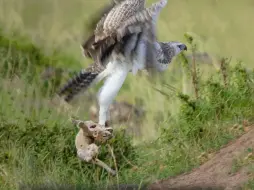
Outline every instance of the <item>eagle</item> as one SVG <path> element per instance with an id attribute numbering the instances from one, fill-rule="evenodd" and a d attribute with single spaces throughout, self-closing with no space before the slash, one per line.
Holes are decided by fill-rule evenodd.
<path id="1" fill-rule="evenodd" d="M 146 70 L 152 74 L 156 72 L 161 72 L 167 69 L 173 58 L 183 51 L 187 50 L 187 46 L 183 43 L 176 41 L 158 42 L 156 32 L 156 23 L 158 16 L 161 11 L 167 4 L 167 0 L 160 0 L 149 7 L 145 8 L 145 0 L 113 0 L 102 12 L 90 25 L 93 30 L 91 35 L 80 46 L 84 56 L 93 60 L 93 63 L 86 68 L 81 70 L 76 76 L 72 78 L 59 90 L 58 95 L 63 96 L 66 102 L 70 102 L 74 96 L 83 91 L 88 89 L 92 85 L 104 79 L 104 83 L 99 91 L 97 97 L 99 108 L 98 121 L 98 125 L 102 127 L 108 127 L 110 118 L 109 111 L 110 106 L 120 90 L 129 72 L 131 72 L 135 75 L 139 70 Z"/>

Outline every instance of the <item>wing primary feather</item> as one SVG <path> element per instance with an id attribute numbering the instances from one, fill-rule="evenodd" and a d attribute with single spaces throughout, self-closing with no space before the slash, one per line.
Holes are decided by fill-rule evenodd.
<path id="1" fill-rule="evenodd" d="M 85 57 L 92 58 L 93 60 L 97 60 L 96 55 L 97 51 L 98 53 L 98 48 L 96 49 L 95 37 L 96 33 L 104 31 L 103 30 L 103 24 L 109 12 L 117 5 L 121 3 L 126 0 L 112 0 L 112 2 L 111 3 L 106 5 L 102 10 L 97 12 L 96 15 L 95 15 L 90 18 L 93 18 L 88 21 L 91 23 L 87 24 L 86 30 L 92 30 L 94 34 L 88 37 L 89 38 L 82 43 L 83 53 Z"/>
<path id="2" fill-rule="evenodd" d="M 131 4 L 129 0 L 122 1 L 120 0 L 118 5 L 116 1 L 111 10 L 104 15 L 98 23 L 93 36 L 90 37 L 83 46 L 85 56 L 87 56 L 95 60 L 98 64 L 102 64 L 102 60 L 109 56 L 112 51 L 113 47 L 117 47 L 124 43 L 123 37 L 129 34 L 136 34 L 145 31 L 147 35 L 145 40 L 149 42 L 147 45 L 147 49 L 151 58 L 149 59 L 153 62 L 154 58 L 153 58 L 153 46 L 155 42 L 156 38 L 155 29 L 154 31 L 155 20 L 153 19 L 167 3 L 167 0 L 161 0 L 150 7 L 145 9 L 142 4 L 144 0 L 138 1 L 140 0 L 133 0 L 132 3 L 134 5 L 139 5 L 140 7 L 131 14 L 135 14 L 131 16 L 126 20 L 120 24 L 119 20 L 115 21 L 119 23 L 113 23 L 114 20 L 119 19 L 115 14 L 118 13 L 123 17 L 121 10 L 126 5 L 130 6 Z M 106 34 L 104 27 L 107 26 L 109 27 L 110 23 L 116 27 L 116 31 L 110 34 L 106 32 Z M 138 9 L 141 9 L 141 11 L 137 12 Z M 143 6 L 143 9 L 140 8 Z M 119 9 L 117 12 L 117 8 Z M 114 29 L 111 30 L 114 31 Z"/>
<path id="3" fill-rule="evenodd" d="M 149 28 L 151 22 L 154 23 L 155 21 L 154 17 L 155 18 L 161 10 L 166 5 L 167 1 L 168 0 L 162 0 L 158 2 L 153 4 L 152 5 L 152 6 L 143 10 L 139 12 L 138 12 L 123 22 L 119 28 L 117 30 L 117 39 L 121 39 L 122 37 L 128 33 L 132 33 L 131 29 L 134 27 L 140 26 L 140 27 L 144 26 L 148 28 Z M 134 32 L 136 31 L 135 29 Z"/>

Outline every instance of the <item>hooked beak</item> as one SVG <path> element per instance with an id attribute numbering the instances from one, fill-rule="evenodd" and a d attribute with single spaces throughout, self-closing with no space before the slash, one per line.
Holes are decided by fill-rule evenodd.
<path id="1" fill-rule="evenodd" d="M 187 50 L 187 46 L 185 44 L 181 44 L 177 46 L 182 50 L 188 51 Z"/>

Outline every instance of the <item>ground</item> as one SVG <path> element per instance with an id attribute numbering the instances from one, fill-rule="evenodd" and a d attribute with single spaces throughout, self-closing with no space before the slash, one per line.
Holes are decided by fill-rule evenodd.
<path id="1" fill-rule="evenodd" d="M 177 189 L 187 190 L 194 189 L 192 190 L 205 189 L 225 189 L 230 190 L 237 189 L 241 189 L 242 185 L 246 183 L 249 179 L 254 177 L 253 172 L 249 171 L 251 164 L 253 164 L 253 156 L 252 152 L 254 147 L 254 126 L 250 126 L 244 135 L 226 145 L 220 150 L 208 161 L 201 166 L 188 173 L 155 182 L 147 189 L 152 190 L 157 190 L 161 189 L 166 190 L 166 189 L 170 190 Z M 249 160 L 248 164 L 243 164 L 236 169 L 236 160 L 242 160 Z"/>

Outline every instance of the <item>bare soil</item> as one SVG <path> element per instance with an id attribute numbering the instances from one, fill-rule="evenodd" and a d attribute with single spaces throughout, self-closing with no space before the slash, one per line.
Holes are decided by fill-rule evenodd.
<path id="1" fill-rule="evenodd" d="M 157 181 L 148 187 L 149 190 L 177 190 L 175 189 L 184 190 L 215 189 L 233 190 L 242 189 L 242 185 L 247 182 L 251 178 L 249 177 L 253 177 L 253 173 L 248 172 L 247 167 L 243 167 L 239 168 L 236 172 L 232 172 L 232 167 L 234 163 L 234 159 L 239 157 L 245 153 L 247 149 L 254 149 L 254 127 L 252 125 L 246 133 L 237 139 L 231 142 L 218 151 L 211 159 L 199 167 L 195 169 L 188 173 L 183 174 L 175 177 L 170 177 L 170 178 Z"/>

